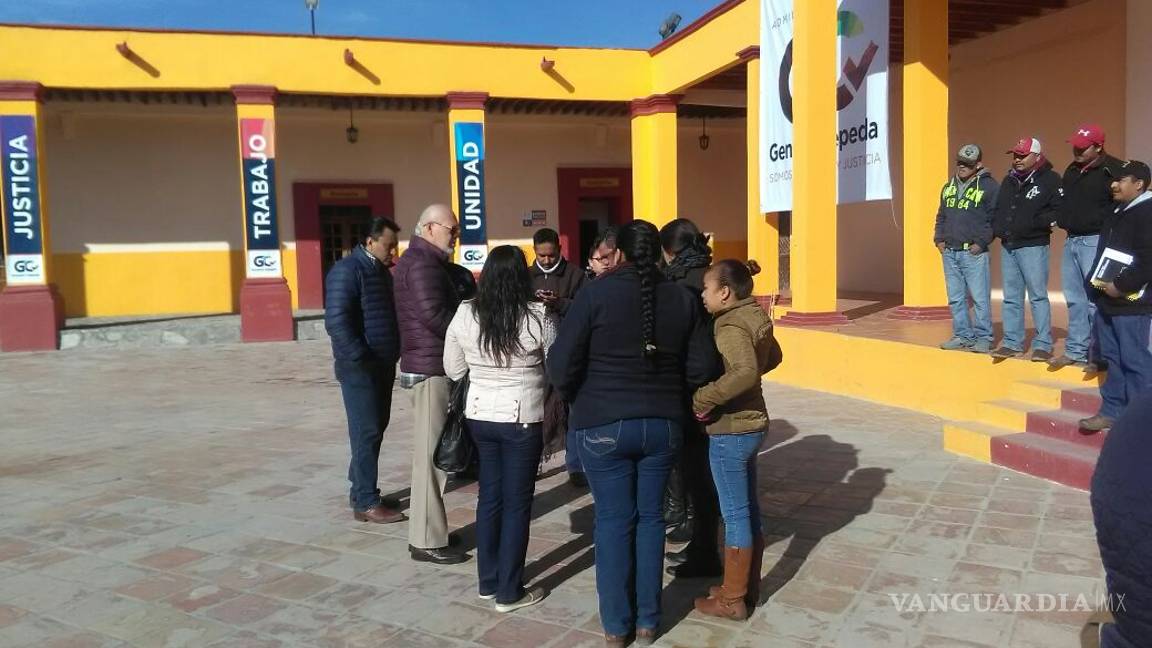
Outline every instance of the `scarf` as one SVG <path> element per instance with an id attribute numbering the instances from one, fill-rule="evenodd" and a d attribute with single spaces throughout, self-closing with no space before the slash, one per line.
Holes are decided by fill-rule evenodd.
<path id="1" fill-rule="evenodd" d="M 664 267 L 664 273 L 667 278 L 673 281 L 683 279 L 691 270 L 709 267 L 712 262 L 712 252 L 705 239 L 702 235 L 698 240 L 679 252 L 674 259 Z"/>

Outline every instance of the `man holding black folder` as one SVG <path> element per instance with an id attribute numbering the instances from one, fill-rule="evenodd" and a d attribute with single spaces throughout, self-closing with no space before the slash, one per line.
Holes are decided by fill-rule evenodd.
<path id="1" fill-rule="evenodd" d="M 1096 415 L 1079 421 L 1081 428 L 1091 433 L 1108 428 L 1140 394 L 1152 388 L 1152 352 L 1149 347 L 1152 330 L 1152 290 L 1147 289 L 1152 277 L 1152 193 L 1148 193 L 1152 172 L 1144 161 L 1130 160 L 1116 167 L 1105 169 L 1112 176 L 1111 191 L 1119 206 L 1104 222 L 1093 272 L 1090 279 L 1098 311 L 1095 321 L 1095 332 L 1100 344 L 1101 355 L 1108 367 L 1106 378 L 1101 386 L 1102 406 Z"/>

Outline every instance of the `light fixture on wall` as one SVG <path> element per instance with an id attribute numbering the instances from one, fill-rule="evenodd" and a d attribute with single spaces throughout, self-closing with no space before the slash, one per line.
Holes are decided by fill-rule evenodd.
<path id="1" fill-rule="evenodd" d="M 710 143 L 710 138 L 707 134 L 706 129 L 706 117 L 702 117 L 702 134 L 698 137 L 699 146 L 701 150 L 708 150 Z"/>
<path id="2" fill-rule="evenodd" d="M 353 119 L 353 110 L 350 106 L 349 111 L 349 125 L 346 131 L 346 137 L 348 142 L 352 144 L 357 143 L 359 136 L 359 130 L 355 125 Z"/>
<path id="3" fill-rule="evenodd" d="M 662 23 L 658 31 L 658 32 L 662 39 L 666 39 L 672 35 L 677 29 L 682 19 L 680 15 L 676 13 L 671 13 Z"/>

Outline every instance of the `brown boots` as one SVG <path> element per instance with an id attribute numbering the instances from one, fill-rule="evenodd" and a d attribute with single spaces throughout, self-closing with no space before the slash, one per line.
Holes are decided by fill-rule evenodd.
<path id="1" fill-rule="evenodd" d="M 748 616 L 748 607 L 745 598 L 749 591 L 748 587 L 754 548 L 725 547 L 723 583 L 719 588 L 714 590 L 714 595 L 704 598 L 696 598 L 695 609 L 703 614 L 736 620 L 745 620 Z"/>

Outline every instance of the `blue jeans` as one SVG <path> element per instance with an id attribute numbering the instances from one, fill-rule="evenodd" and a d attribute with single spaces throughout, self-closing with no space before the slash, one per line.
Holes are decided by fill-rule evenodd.
<path id="1" fill-rule="evenodd" d="M 1102 358 L 1109 366 L 1100 391 L 1103 402 L 1099 414 L 1115 419 L 1141 394 L 1152 388 L 1152 335 L 1152 315 L 1110 315 L 1101 311 L 1096 314 L 1095 328 Z"/>
<path id="2" fill-rule="evenodd" d="M 1025 331 L 1023 304 L 1026 290 L 1030 306 L 1036 333 L 1031 345 L 1033 351 L 1040 350 L 1052 352 L 1051 313 L 1047 290 L 1049 274 L 1049 245 L 1019 248 L 1014 250 L 1002 249 L 1001 260 L 1004 298 L 1002 310 L 1003 318 L 1003 346 L 1018 352 L 1024 351 Z"/>
<path id="3" fill-rule="evenodd" d="M 395 371 L 395 364 L 370 361 L 354 361 L 335 360 L 335 375 L 340 384 L 346 414 L 351 455 L 347 477 L 351 483 L 349 502 L 355 511 L 362 512 L 380 504 L 381 496 L 377 485 L 379 455 L 384 432 L 389 423 Z"/>
<path id="4" fill-rule="evenodd" d="M 977 341 L 984 341 L 991 345 L 993 338 L 991 313 L 989 253 L 986 251 L 974 256 L 966 250 L 945 249 L 942 255 L 948 302 L 951 313 L 953 329 L 953 336 L 971 344 Z M 975 318 L 974 326 L 969 317 L 968 304 L 969 295 L 973 300 Z"/>
<path id="5" fill-rule="evenodd" d="M 1069 236 L 1064 244 L 1061 267 L 1061 277 L 1063 293 L 1067 304 L 1069 320 L 1067 337 L 1065 347 L 1065 355 L 1074 360 L 1087 361 L 1092 340 L 1092 322 L 1096 312 L 1096 305 L 1090 301 L 1086 292 L 1086 279 L 1090 275 L 1098 247 L 1099 235 Z"/>
<path id="6" fill-rule="evenodd" d="M 709 456 L 713 478 L 715 482 L 721 511 L 725 524 L 725 546 L 732 547 L 748 548 L 753 546 L 753 538 L 760 533 L 761 525 L 757 488 L 757 457 L 764 435 L 762 431 L 745 434 L 723 434 L 711 435 L 709 443 Z"/>
<path id="7" fill-rule="evenodd" d="M 565 435 L 565 465 L 568 473 L 582 473 L 583 469 L 578 450 L 579 443 L 577 439 L 576 429 L 569 425 Z"/>
<path id="8" fill-rule="evenodd" d="M 523 579 L 536 474 L 543 446 L 542 424 L 498 423 L 468 419 L 468 428 L 476 444 L 479 458 L 479 491 L 476 516 L 478 587 L 480 594 L 496 594 L 496 603 L 512 603 L 524 597 Z"/>
<path id="9" fill-rule="evenodd" d="M 577 430 L 580 455 L 595 503 L 595 529 L 594 533 L 596 576 L 601 621 L 606 634 L 625 635 L 637 628 L 656 629 L 660 623 L 665 534 L 662 512 L 662 501 L 667 478 L 682 444 L 683 430 L 680 423 L 664 418 L 625 419 L 597 427 Z"/>

